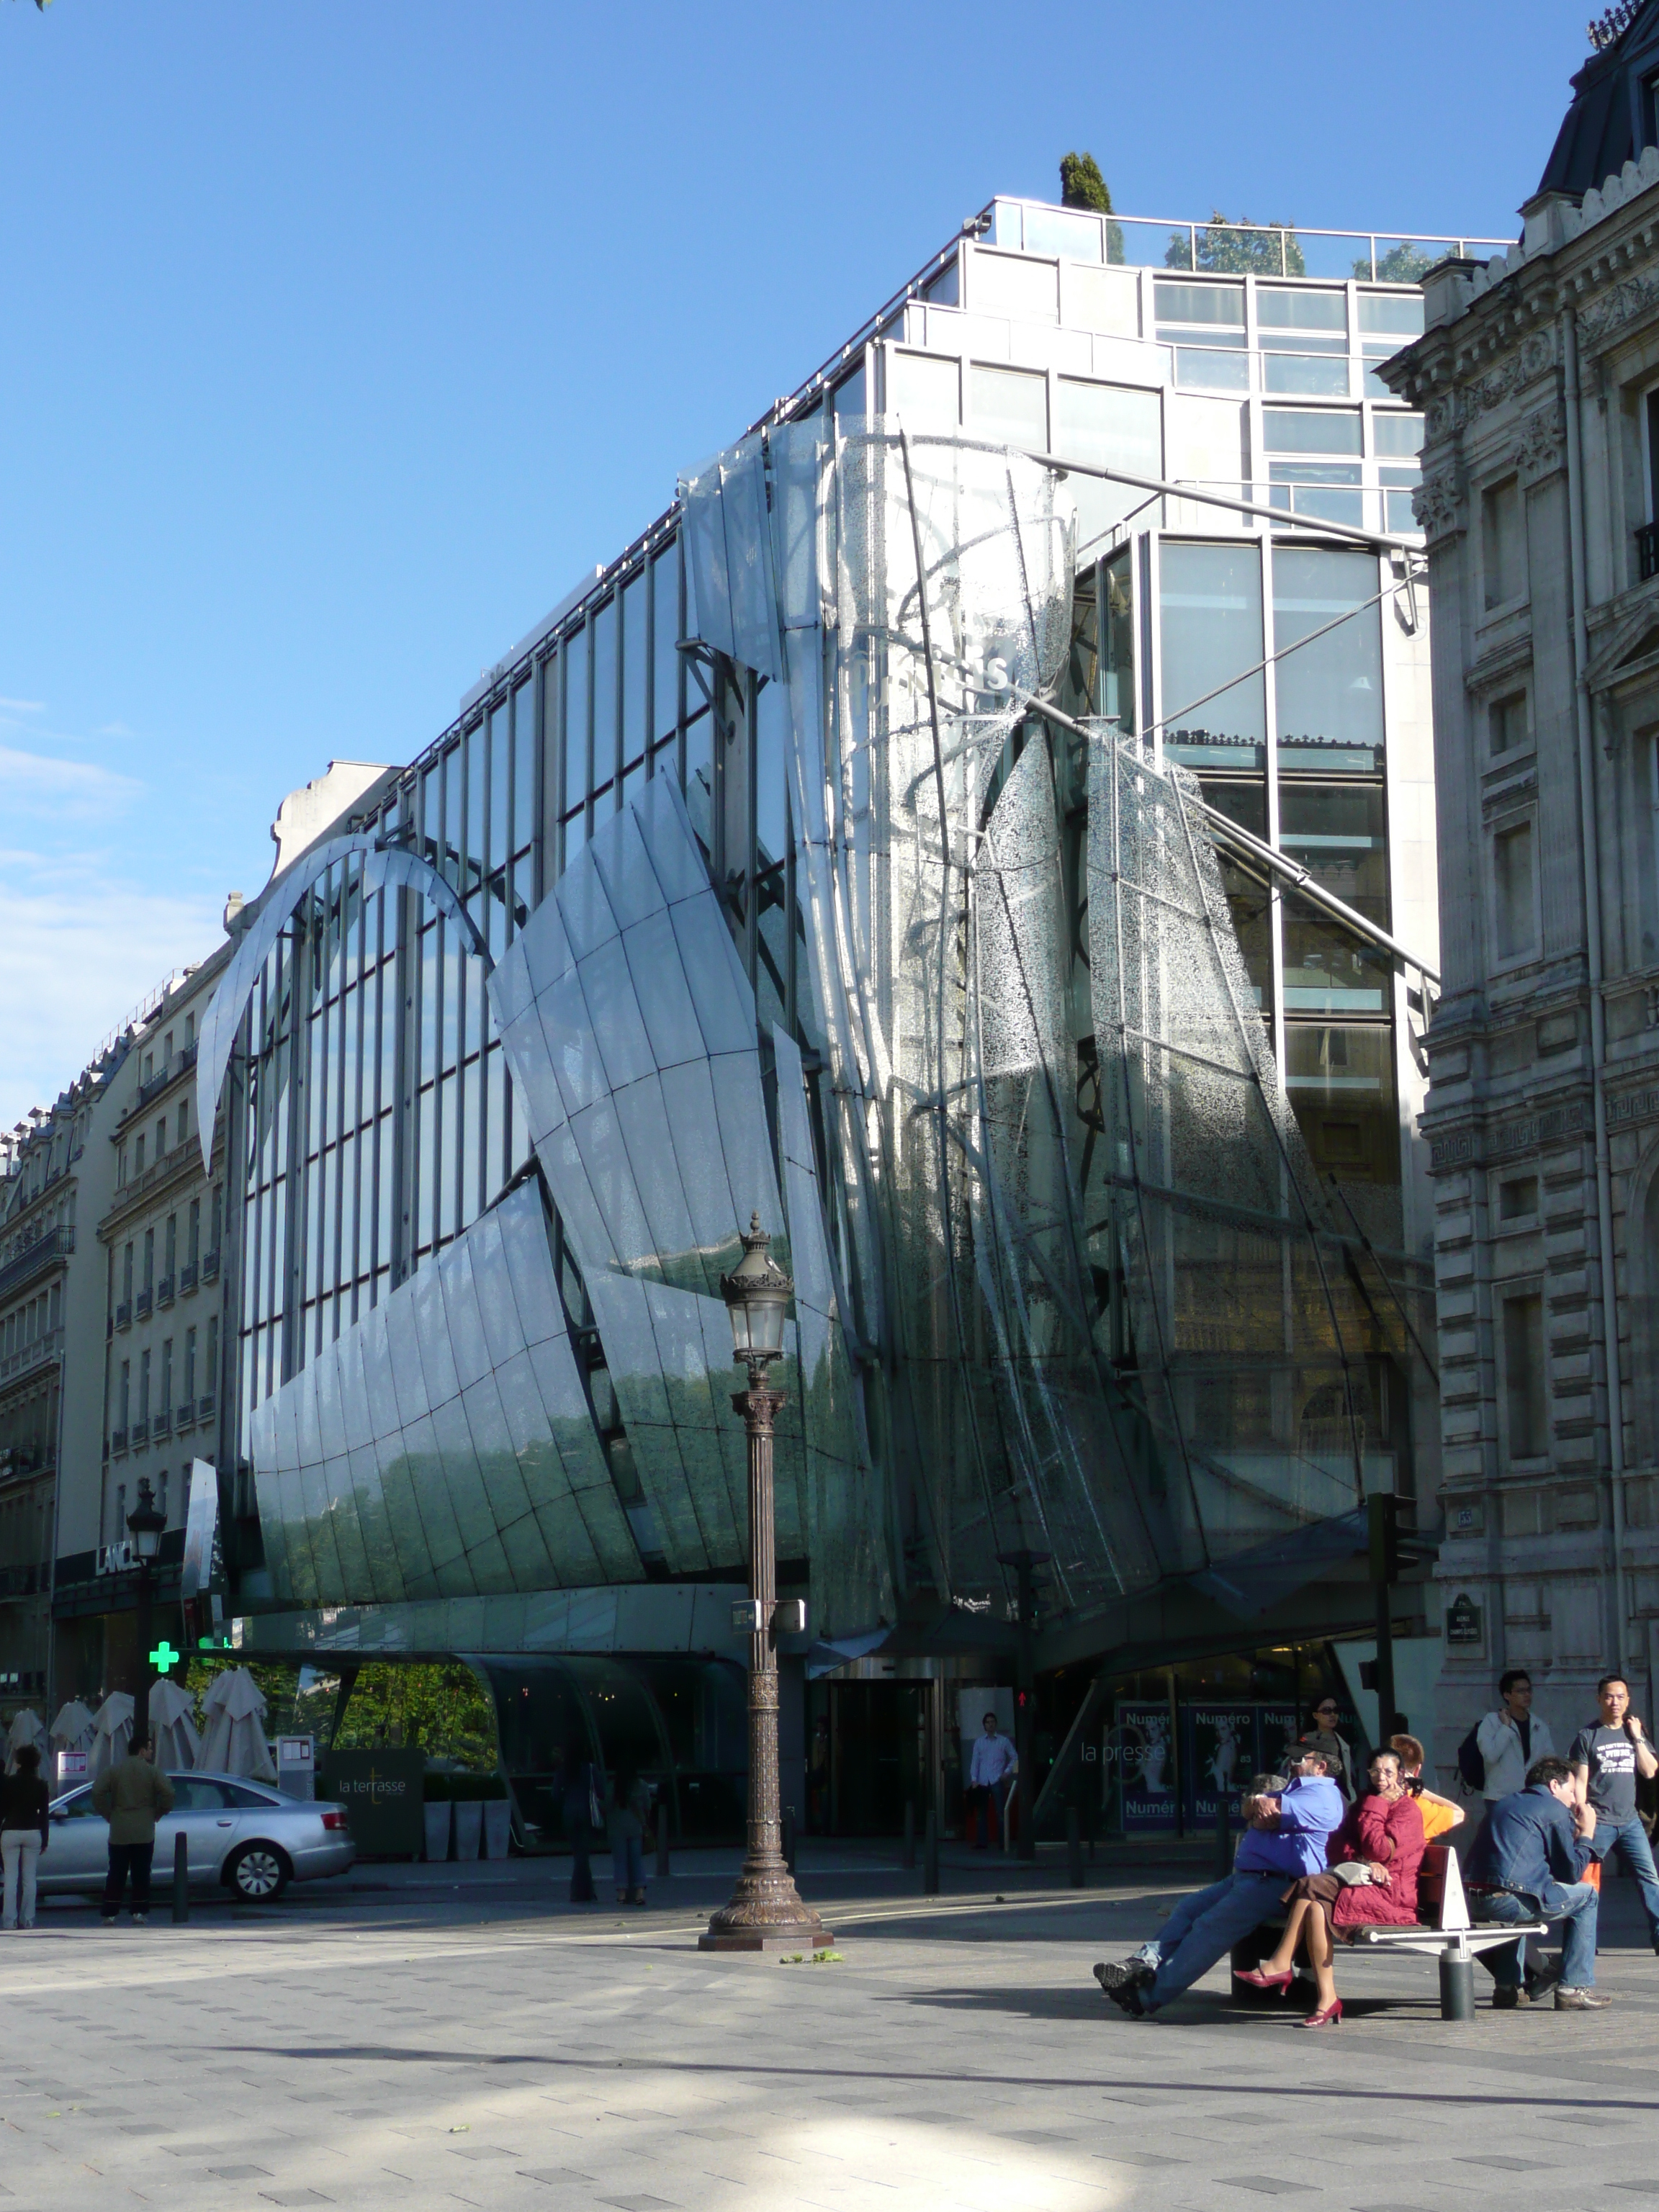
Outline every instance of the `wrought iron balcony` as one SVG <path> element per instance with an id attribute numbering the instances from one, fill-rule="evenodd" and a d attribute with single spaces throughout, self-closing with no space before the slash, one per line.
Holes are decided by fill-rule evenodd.
<path id="1" fill-rule="evenodd" d="M 152 1290 L 147 1289 L 139 1292 L 135 1303 L 135 1317 L 141 1321 L 148 1317 L 153 1310 L 154 1299 Z"/>
<path id="2" fill-rule="evenodd" d="M 158 1307 L 167 1307 L 173 1302 L 174 1291 L 173 1279 L 170 1276 L 164 1276 L 157 1282 L 155 1289 L 155 1301 Z"/>
<path id="3" fill-rule="evenodd" d="M 21 1287 L 39 1273 L 70 1255 L 74 1250 L 74 1229 L 72 1224 L 60 1224 L 46 1231 L 0 1267 L 0 1297 L 4 1297 Z"/>
<path id="4" fill-rule="evenodd" d="M 170 1433 L 173 1426 L 173 1413 L 171 1407 L 163 1407 L 155 1415 L 152 1424 L 152 1436 L 158 1439 Z"/>
<path id="5" fill-rule="evenodd" d="M 150 1425 L 146 1418 L 132 1421 L 129 1433 L 131 1447 L 135 1449 L 148 1443 Z"/>
<path id="6" fill-rule="evenodd" d="M 204 1284 L 216 1280 L 219 1273 L 220 1255 L 216 1248 L 204 1255 L 201 1263 L 201 1281 Z"/>
<path id="7" fill-rule="evenodd" d="M 125 1330 L 130 1328 L 132 1321 L 132 1307 L 130 1299 L 117 1303 L 114 1314 L 114 1326 L 118 1330 Z"/>
<path id="8" fill-rule="evenodd" d="M 112 1455 L 125 1455 L 129 1447 L 129 1431 L 125 1427 L 112 1430 L 110 1439 L 110 1449 Z"/>
<path id="9" fill-rule="evenodd" d="M 197 1419 L 204 1422 L 212 1418 L 216 1406 L 216 1393 L 209 1392 L 197 1400 L 196 1404 Z"/>
<path id="10" fill-rule="evenodd" d="M 182 1297 L 194 1291 L 197 1286 L 198 1273 L 198 1264 L 192 1261 L 180 1267 L 179 1276 L 179 1294 Z"/>

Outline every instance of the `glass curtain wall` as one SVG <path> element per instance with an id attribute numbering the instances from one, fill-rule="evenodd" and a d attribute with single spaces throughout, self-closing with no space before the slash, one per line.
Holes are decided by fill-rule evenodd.
<path id="1" fill-rule="evenodd" d="M 455 923 L 411 891 L 363 892 L 359 857 L 331 869 L 289 921 L 258 984 L 240 1039 L 247 1079 L 242 1127 L 245 1182 L 241 1410 L 249 1411 L 478 1218 L 532 1155 L 490 1018 L 482 967 Z M 782 912 L 793 887 L 781 757 L 757 760 L 749 738 L 756 708 L 714 657 L 685 653 L 686 589 L 677 530 L 660 524 L 408 770 L 377 813 L 356 824 L 416 851 L 446 877 L 495 959 L 596 826 L 649 775 L 678 775 L 710 856 L 722 799 L 723 890 L 763 989 L 763 1018 L 783 1019 L 793 1000 Z M 586 1318 L 580 1283 L 564 1269 L 566 1294 L 579 1327 Z"/>

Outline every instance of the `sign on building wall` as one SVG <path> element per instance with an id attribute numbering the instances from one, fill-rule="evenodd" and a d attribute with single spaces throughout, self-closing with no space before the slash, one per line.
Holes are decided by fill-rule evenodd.
<path id="1" fill-rule="evenodd" d="M 1483 1611 L 1468 1592 L 1461 1590 L 1447 1610 L 1445 1617 L 1445 1640 L 1448 1645 L 1478 1650 L 1484 1645 Z"/>

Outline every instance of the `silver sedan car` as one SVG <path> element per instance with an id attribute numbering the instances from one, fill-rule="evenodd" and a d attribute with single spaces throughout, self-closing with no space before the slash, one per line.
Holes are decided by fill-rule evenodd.
<path id="1" fill-rule="evenodd" d="M 169 1774 L 174 1794 L 174 1810 L 157 1822 L 153 1881 L 164 1893 L 173 1870 L 176 1836 L 185 1835 L 191 1889 L 222 1887 L 244 1901 L 264 1902 L 278 1897 L 291 1880 L 302 1881 L 342 1874 L 352 1866 L 356 1854 L 343 1808 L 337 1804 L 297 1799 L 268 1785 L 231 1776 L 194 1771 Z M 101 1891 L 108 1865 L 108 1825 L 94 1806 L 90 1784 L 67 1792 L 51 1803 L 50 1843 L 40 1859 L 38 1885 L 43 1893 Z"/>

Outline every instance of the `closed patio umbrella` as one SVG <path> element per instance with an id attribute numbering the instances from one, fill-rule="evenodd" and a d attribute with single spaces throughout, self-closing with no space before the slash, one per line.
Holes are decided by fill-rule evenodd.
<path id="1" fill-rule="evenodd" d="M 248 1669 L 237 1668 L 217 1675 L 204 1699 L 204 1724 L 196 1765 L 206 1771 L 240 1775 L 275 1783 L 276 1771 L 261 1723 L 268 1705 Z"/>
<path id="2" fill-rule="evenodd" d="M 47 1748 L 46 1733 L 44 1724 L 32 1709 L 25 1708 L 15 1716 L 7 1734 L 7 1771 L 15 1771 L 18 1750 L 26 1744 L 33 1746 L 44 1759 Z"/>
<path id="3" fill-rule="evenodd" d="M 194 1723 L 192 1702 L 177 1684 L 163 1680 L 152 1684 L 149 1698 L 149 1718 L 156 1742 L 156 1764 L 166 1772 L 191 1769 L 198 1764 L 201 1741 Z"/>
<path id="4" fill-rule="evenodd" d="M 94 1713 L 83 1702 L 76 1698 L 64 1703 L 52 1725 L 51 1743 L 58 1751 L 88 1752 L 91 1748 L 95 1724 Z"/>
<path id="5" fill-rule="evenodd" d="M 131 1693 L 109 1692 L 95 1717 L 88 1775 L 94 1779 L 124 1758 L 129 1749 L 134 1714 L 134 1700 Z"/>

